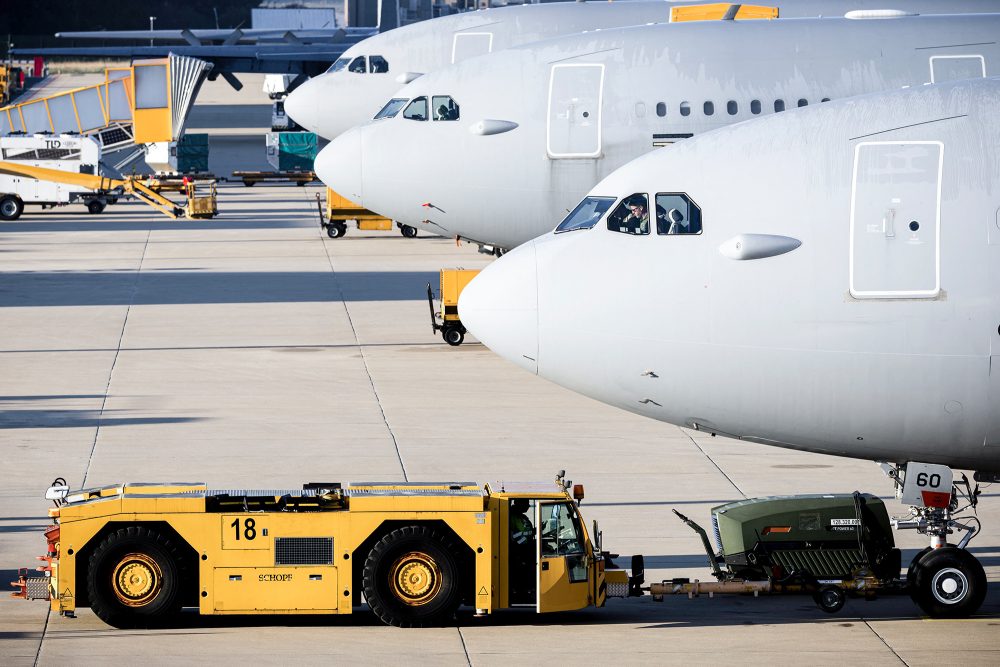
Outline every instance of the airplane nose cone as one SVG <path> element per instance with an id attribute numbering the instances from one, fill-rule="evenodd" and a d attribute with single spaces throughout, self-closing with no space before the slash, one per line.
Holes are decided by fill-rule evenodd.
<path id="1" fill-rule="evenodd" d="M 340 195 L 360 205 L 364 205 L 363 199 L 362 150 L 362 128 L 352 128 L 335 139 L 319 153 L 314 163 L 315 173 L 330 188 Z"/>
<path id="2" fill-rule="evenodd" d="M 320 90 L 322 83 L 316 78 L 303 83 L 290 93 L 284 100 L 284 107 L 286 114 L 300 126 L 321 136 L 327 137 L 321 130 L 323 106 L 321 102 Z"/>
<path id="3" fill-rule="evenodd" d="M 538 329 L 536 249 L 533 243 L 527 243 L 512 251 L 483 270 L 462 292 L 458 306 L 460 319 L 467 329 L 494 352 L 536 374 L 538 369 Z"/>

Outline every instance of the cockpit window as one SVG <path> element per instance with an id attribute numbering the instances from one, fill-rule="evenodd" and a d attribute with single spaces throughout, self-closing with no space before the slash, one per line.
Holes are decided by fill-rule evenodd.
<path id="1" fill-rule="evenodd" d="M 406 98 L 393 98 L 374 116 L 374 120 L 377 120 L 385 118 L 391 118 L 395 117 L 408 101 Z"/>
<path id="2" fill-rule="evenodd" d="M 657 193 L 656 197 L 657 219 L 657 234 L 664 235 L 696 235 L 702 233 L 702 219 L 700 207 L 684 193 Z"/>
<path id="3" fill-rule="evenodd" d="M 373 55 L 369 57 L 369 71 L 372 73 L 385 73 L 389 71 L 389 65 L 386 59 L 379 55 Z"/>
<path id="4" fill-rule="evenodd" d="M 626 197 L 623 201 L 608 217 L 607 228 L 611 231 L 635 235 L 648 235 L 650 231 L 650 218 L 647 195 L 643 193 L 636 193 Z"/>
<path id="5" fill-rule="evenodd" d="M 451 121 L 459 119 L 459 105 L 449 96 L 432 96 L 432 108 L 434 111 L 434 121 Z"/>
<path id="6" fill-rule="evenodd" d="M 556 227 L 556 233 L 587 229 L 594 227 L 603 215 L 616 201 L 616 197 L 587 197 Z"/>
<path id="7" fill-rule="evenodd" d="M 366 73 L 366 56 L 357 56 L 350 64 L 348 67 L 348 71 L 355 73 Z"/>
<path id="8" fill-rule="evenodd" d="M 345 69 L 350 61 L 351 61 L 351 57 L 341 57 L 334 62 L 327 71 L 328 73 L 333 72 L 337 72 Z"/>
<path id="9" fill-rule="evenodd" d="M 403 118 L 413 120 L 426 121 L 428 116 L 427 109 L 428 103 L 426 97 L 417 97 L 408 104 L 403 112 Z"/>

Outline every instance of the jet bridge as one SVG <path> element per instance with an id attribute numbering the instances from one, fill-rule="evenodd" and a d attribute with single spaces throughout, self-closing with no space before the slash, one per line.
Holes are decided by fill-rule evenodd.
<path id="1" fill-rule="evenodd" d="M 200 87 L 213 65 L 199 59 L 171 54 L 166 58 L 134 62 L 130 67 L 106 69 L 104 82 L 0 108 L 0 134 L 71 133 L 92 136 L 98 140 L 104 153 L 119 150 L 137 144 L 144 145 L 148 154 L 153 145 L 167 145 L 178 140 L 183 133 L 186 120 Z M 166 156 L 170 151 L 162 148 L 154 153 Z M 154 167 L 163 166 L 165 170 L 173 170 L 169 165 L 158 162 Z"/>

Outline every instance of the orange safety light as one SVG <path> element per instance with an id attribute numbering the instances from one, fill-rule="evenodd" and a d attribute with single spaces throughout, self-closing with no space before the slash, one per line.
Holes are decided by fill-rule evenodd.
<path id="1" fill-rule="evenodd" d="M 584 486 L 581 484 L 573 484 L 573 498 L 578 501 L 583 500 L 585 495 L 584 490 Z"/>

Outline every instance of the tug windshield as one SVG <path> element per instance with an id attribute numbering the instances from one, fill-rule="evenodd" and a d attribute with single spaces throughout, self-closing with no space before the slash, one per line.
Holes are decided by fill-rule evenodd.
<path id="1" fill-rule="evenodd" d="M 592 228 L 616 201 L 616 197 L 586 197 L 558 226 L 555 231 L 557 233 Z"/>

